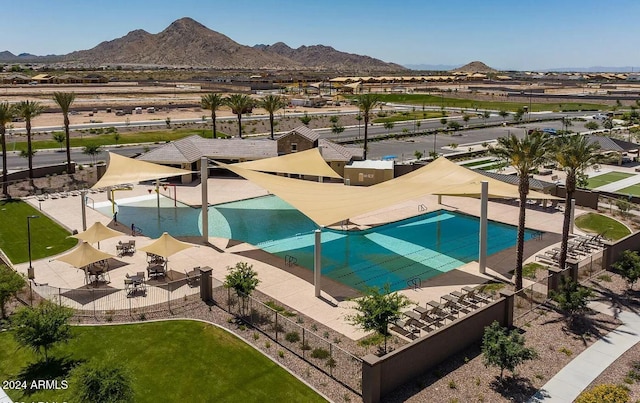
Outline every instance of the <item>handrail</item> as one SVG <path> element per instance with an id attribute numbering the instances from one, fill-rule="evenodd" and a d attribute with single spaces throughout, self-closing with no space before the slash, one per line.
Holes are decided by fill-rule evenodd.
<path id="1" fill-rule="evenodd" d="M 91 208 L 95 210 L 95 203 L 94 199 L 90 198 L 92 197 L 86 196 L 85 197 L 85 205 L 88 205 L 88 201 L 91 200 L 91 204 L 92 202 Z"/>

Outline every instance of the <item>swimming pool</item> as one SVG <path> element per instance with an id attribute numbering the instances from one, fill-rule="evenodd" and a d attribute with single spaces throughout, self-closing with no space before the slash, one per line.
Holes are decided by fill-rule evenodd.
<path id="1" fill-rule="evenodd" d="M 322 275 L 361 291 L 368 286 L 381 286 L 389 282 L 392 290 L 404 289 L 414 282 L 424 281 L 478 259 L 479 218 L 444 210 L 439 210 L 426 214 L 362 231 L 345 231 L 322 229 Z M 314 231 L 317 227 L 313 222 L 287 203 L 273 195 L 235 202 L 209 206 L 209 235 L 245 241 L 279 257 L 294 261 L 300 266 L 313 270 Z M 128 225 L 133 222 L 149 237 L 158 237 L 164 230 L 175 236 L 201 235 L 201 210 L 182 205 L 174 208 L 171 200 L 161 197 L 161 207 L 158 212 L 155 198 L 143 197 L 120 202 L 118 208 L 118 220 Z M 488 255 L 516 245 L 517 227 L 488 221 Z M 525 240 L 531 239 L 539 233 L 526 230 Z M 110 206 L 102 206 L 97 209 L 111 216 Z"/>

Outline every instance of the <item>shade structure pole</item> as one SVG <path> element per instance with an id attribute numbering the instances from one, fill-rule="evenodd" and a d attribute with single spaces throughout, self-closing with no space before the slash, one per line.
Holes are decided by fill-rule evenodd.
<path id="1" fill-rule="evenodd" d="M 159 190 L 160 184 L 160 180 L 158 179 L 156 179 L 156 194 L 157 202 L 158 214 L 160 210 L 160 194 Z"/>
<path id="2" fill-rule="evenodd" d="M 488 181 L 481 181 L 481 202 L 480 217 L 479 240 L 479 272 L 484 275 L 486 272 L 487 244 L 488 214 Z"/>
<path id="3" fill-rule="evenodd" d="M 86 207 L 87 199 L 86 201 L 87 195 L 87 191 L 82 189 L 81 194 L 81 201 L 82 225 L 83 231 L 87 231 L 86 216 Z"/>
<path id="4" fill-rule="evenodd" d="M 203 240 L 206 244 L 208 241 L 208 159 L 205 157 L 201 157 L 201 196 L 202 200 L 201 202 L 202 206 L 201 210 L 202 218 L 202 234 Z"/>
<path id="5" fill-rule="evenodd" d="M 575 207 L 576 203 L 575 199 L 571 199 L 571 201 L 570 206 L 565 206 L 565 208 L 569 207 L 571 209 L 570 212 L 570 221 L 569 232 L 570 234 L 574 234 L 575 214 Z"/>
<path id="6" fill-rule="evenodd" d="M 321 230 L 316 228 L 314 235 L 315 235 L 314 258 L 314 276 L 315 294 L 316 298 L 321 296 Z"/>

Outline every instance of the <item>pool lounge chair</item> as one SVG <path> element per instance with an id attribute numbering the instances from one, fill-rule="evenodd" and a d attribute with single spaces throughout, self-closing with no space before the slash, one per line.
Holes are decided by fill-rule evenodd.
<path id="1" fill-rule="evenodd" d="M 397 320 L 390 325 L 390 330 L 410 340 L 416 340 L 419 336 L 411 328 L 407 329 L 408 325 L 405 321 Z"/>

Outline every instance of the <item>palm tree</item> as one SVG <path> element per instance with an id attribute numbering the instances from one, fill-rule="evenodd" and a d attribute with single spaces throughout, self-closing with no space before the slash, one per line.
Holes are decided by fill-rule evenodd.
<path id="1" fill-rule="evenodd" d="M 365 160 L 367 159 L 368 139 L 368 125 L 371 111 L 380 104 L 380 98 L 378 94 L 370 93 L 365 94 L 361 94 L 355 97 L 358 104 L 359 109 L 363 117 L 364 121 L 364 151 L 363 156 Z"/>
<path id="2" fill-rule="evenodd" d="M 53 92 L 53 99 L 56 103 L 60 107 L 63 114 L 65 131 L 65 135 L 67 160 L 67 172 L 71 172 L 72 167 L 71 166 L 70 140 L 69 125 L 70 124 L 69 117 L 69 113 L 70 107 L 74 100 L 75 100 L 76 94 L 72 92 Z"/>
<path id="3" fill-rule="evenodd" d="M 239 132 L 238 137 L 242 139 L 242 114 L 251 112 L 254 105 L 252 98 L 248 95 L 244 94 L 233 94 L 226 98 L 225 99 L 225 104 L 231 108 L 232 112 L 237 115 L 238 123 L 238 128 Z"/>
<path id="4" fill-rule="evenodd" d="M 268 95 L 259 102 L 259 106 L 264 109 L 269 113 L 270 129 L 270 137 L 273 141 L 274 137 L 274 113 L 278 110 L 286 107 L 287 103 L 281 96 L 275 95 Z"/>
<path id="5" fill-rule="evenodd" d="M 506 161 L 515 168 L 519 178 L 518 190 L 519 192 L 519 218 L 517 238 L 517 257 L 515 273 L 515 285 L 516 291 L 522 289 L 522 276 L 524 249 L 524 240 L 526 217 L 526 202 L 529 191 L 529 175 L 532 174 L 534 169 L 545 161 L 548 155 L 550 139 L 544 132 L 535 131 L 530 134 L 526 134 L 522 139 L 518 139 L 514 134 L 504 137 L 499 138 L 496 146 L 489 147 L 490 152 L 496 156 Z"/>
<path id="6" fill-rule="evenodd" d="M 594 142 L 590 142 L 586 136 L 578 135 L 572 136 L 563 136 L 556 139 L 553 150 L 553 155 L 559 165 L 566 173 L 565 188 L 566 186 L 565 206 L 561 247 L 561 252 L 559 260 L 559 267 L 562 271 L 565 267 L 568 250 L 568 242 L 570 226 L 571 208 L 571 200 L 576 189 L 578 176 L 584 173 L 585 169 L 597 162 L 599 156 L 596 152 L 600 149 L 599 143 Z"/>
<path id="7" fill-rule="evenodd" d="M 211 93 L 201 97 L 201 104 L 202 108 L 206 109 L 211 111 L 213 139 L 217 138 L 216 116 L 216 112 L 219 108 L 225 104 L 225 100 L 220 94 L 216 93 Z"/>
<path id="8" fill-rule="evenodd" d="M 2 192 L 5 197 L 9 197 L 8 188 L 8 177 L 7 158 L 6 139 L 5 135 L 6 131 L 6 124 L 12 122 L 14 115 L 14 109 L 10 106 L 8 102 L 2 102 L 0 105 L 0 144 L 2 152 Z"/>
<path id="9" fill-rule="evenodd" d="M 27 145 L 27 151 L 30 186 L 33 187 L 33 155 L 31 131 L 31 122 L 33 118 L 43 113 L 45 108 L 38 102 L 28 100 L 19 102 L 16 106 L 16 114 L 24 119 L 26 123 Z"/>

